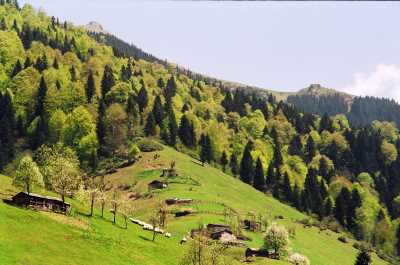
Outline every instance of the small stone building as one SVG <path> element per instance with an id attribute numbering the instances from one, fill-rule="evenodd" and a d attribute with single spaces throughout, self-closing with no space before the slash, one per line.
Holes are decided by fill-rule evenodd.
<path id="1" fill-rule="evenodd" d="M 46 211 L 50 211 L 62 213 L 67 213 L 70 208 L 70 204 L 65 202 L 58 198 L 31 193 L 24 192 L 20 192 L 12 197 L 10 203 L 17 206 L 24 207 L 29 207 L 37 209 Z"/>
<path id="2" fill-rule="evenodd" d="M 244 229 L 255 232 L 256 231 L 260 231 L 261 229 L 261 222 L 259 222 L 251 220 L 243 220 L 241 223 Z"/>

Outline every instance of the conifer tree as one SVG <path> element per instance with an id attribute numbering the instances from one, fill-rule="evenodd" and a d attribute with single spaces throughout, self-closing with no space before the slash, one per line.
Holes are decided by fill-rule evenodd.
<path id="1" fill-rule="evenodd" d="M 301 157 L 303 156 L 302 147 L 301 139 L 300 135 L 296 135 L 292 140 L 290 143 L 289 150 L 288 149 L 289 154 L 293 156 L 296 155 Z"/>
<path id="2" fill-rule="evenodd" d="M 87 101 L 88 103 L 92 103 L 93 96 L 95 95 L 96 91 L 95 83 L 93 73 L 92 71 L 89 71 L 86 87 L 86 93 Z"/>
<path id="3" fill-rule="evenodd" d="M 11 78 L 15 77 L 18 73 L 22 71 L 22 66 L 20 60 L 18 59 L 10 75 Z"/>
<path id="4" fill-rule="evenodd" d="M 264 191 L 265 189 L 265 179 L 263 166 L 261 161 L 259 157 L 256 162 L 256 165 L 254 173 L 254 186 L 257 190 Z"/>
<path id="5" fill-rule="evenodd" d="M 250 140 L 247 144 L 244 150 L 242 158 L 240 165 L 240 177 L 242 181 L 246 183 L 251 185 L 253 182 L 253 174 L 254 170 L 253 167 L 253 159 L 251 153 L 251 152 L 253 148 L 253 142 Z"/>
<path id="6" fill-rule="evenodd" d="M 71 81 L 75 82 L 76 80 L 77 82 L 77 75 L 76 71 L 75 66 L 71 66 L 70 71 L 71 77 Z"/>
<path id="7" fill-rule="evenodd" d="M 146 136 L 154 136 L 156 133 L 156 124 L 153 113 L 149 113 L 146 124 L 144 130 Z"/>
<path id="8" fill-rule="evenodd" d="M 214 156 L 211 141 L 210 137 L 207 135 L 202 134 L 201 136 L 200 143 L 200 149 L 201 147 L 200 154 L 200 159 L 204 167 L 204 163 L 206 162 L 210 163 L 213 160 Z"/>
<path id="9" fill-rule="evenodd" d="M 221 156 L 220 162 L 223 168 L 224 173 L 226 171 L 226 167 L 228 164 L 229 163 L 227 155 L 225 151 L 224 150 Z"/>
<path id="10" fill-rule="evenodd" d="M 291 202 L 293 198 L 293 192 L 292 190 L 290 181 L 289 176 L 287 172 L 285 172 L 283 180 L 283 185 L 282 189 L 283 195 L 285 199 L 287 202 Z"/>
<path id="11" fill-rule="evenodd" d="M 189 147 L 195 146 L 194 145 L 195 143 L 193 138 L 194 134 L 193 126 L 189 120 L 186 115 L 183 115 L 181 119 L 181 120 L 178 133 L 181 140 L 183 144 Z"/>
<path id="12" fill-rule="evenodd" d="M 111 89 L 115 84 L 115 81 L 113 72 L 112 68 L 108 65 L 106 65 L 104 69 L 104 71 L 101 83 L 101 94 L 102 98 L 105 98 L 106 95 Z"/>
<path id="13" fill-rule="evenodd" d="M 306 149 L 306 162 L 311 162 L 311 161 L 314 157 L 316 154 L 316 148 L 315 143 L 313 139 L 310 134 L 307 140 Z"/>
<path id="14" fill-rule="evenodd" d="M 174 76 L 172 76 L 167 82 L 167 84 L 165 90 L 165 97 L 167 98 L 171 98 L 175 96 L 176 94 L 177 88 L 176 81 Z"/>
<path id="15" fill-rule="evenodd" d="M 238 176 L 237 175 L 239 172 L 238 163 L 238 159 L 235 153 L 234 152 L 231 156 L 229 164 L 231 171 L 234 176 Z"/>
<path id="16" fill-rule="evenodd" d="M 156 124 L 161 125 L 162 122 L 164 118 L 164 113 L 162 104 L 161 100 L 160 95 L 157 95 L 154 102 L 152 113 L 154 117 Z"/>
<path id="17" fill-rule="evenodd" d="M 400 256 L 400 225 L 398 225 L 396 231 L 396 246 L 395 244 L 396 251 L 398 256 Z"/>
<path id="18" fill-rule="evenodd" d="M 321 158 L 319 162 L 319 175 L 323 177 L 327 182 L 329 182 L 331 177 L 329 169 L 329 166 L 326 159 L 322 157 Z"/>
<path id="19" fill-rule="evenodd" d="M 372 264 L 372 261 L 370 255 L 367 251 L 367 250 L 364 249 L 360 251 L 356 259 L 355 265 L 368 265 Z"/>
<path id="20" fill-rule="evenodd" d="M 325 130 L 331 132 L 333 132 L 332 121 L 326 112 L 322 117 L 320 123 L 320 129 L 319 131 L 321 132 Z"/>
<path id="21" fill-rule="evenodd" d="M 103 148 L 101 147 L 105 145 L 105 134 L 106 128 L 104 118 L 105 120 L 106 106 L 102 97 L 99 102 L 98 109 L 98 116 L 96 129 L 97 137 L 100 145 L 100 153 L 102 153 Z"/>
<path id="22" fill-rule="evenodd" d="M 277 182 L 277 178 L 274 167 L 273 162 L 272 160 L 268 167 L 266 178 L 266 189 L 272 191 L 274 187 L 274 186 L 278 184 Z"/>
<path id="23" fill-rule="evenodd" d="M 36 60 L 35 68 L 40 72 L 42 72 L 48 68 L 48 62 L 46 54 L 43 54 L 42 57 L 38 57 L 37 62 Z"/>
<path id="24" fill-rule="evenodd" d="M 24 65 L 24 69 L 25 69 L 32 66 L 32 62 L 30 57 L 28 56 L 25 61 Z"/>
<path id="25" fill-rule="evenodd" d="M 53 64 L 53 68 L 58 69 L 59 69 L 59 65 L 57 57 L 55 57 Z"/>
<path id="26" fill-rule="evenodd" d="M 148 96 L 146 88 L 144 83 L 142 79 L 142 86 L 138 94 L 137 99 L 137 104 L 138 102 L 140 112 L 142 113 L 147 106 L 148 104 Z"/>
<path id="27" fill-rule="evenodd" d="M 351 195 L 349 190 L 345 187 L 343 187 L 337 197 L 335 201 L 335 209 L 334 211 L 335 217 L 341 225 L 346 226 L 347 206 L 346 206 L 351 200 Z"/>
<path id="28" fill-rule="evenodd" d="M 45 112 L 44 104 L 45 98 L 47 94 L 47 90 L 48 90 L 46 82 L 43 76 L 42 75 L 40 82 L 38 90 L 37 99 L 36 101 L 35 116 L 44 116 Z"/>
<path id="29" fill-rule="evenodd" d="M 15 119 L 15 113 L 12 101 L 11 95 L 8 91 L 4 94 L 0 93 L 0 170 L 9 162 L 14 158 L 15 150 L 15 139 L 14 135 Z"/>
<path id="30" fill-rule="evenodd" d="M 165 87 L 165 83 L 163 79 L 163 78 L 160 77 L 157 82 L 158 87 L 163 90 Z"/>

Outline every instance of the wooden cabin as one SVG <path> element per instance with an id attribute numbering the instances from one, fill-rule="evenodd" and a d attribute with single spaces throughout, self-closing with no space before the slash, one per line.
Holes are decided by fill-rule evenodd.
<path id="1" fill-rule="evenodd" d="M 67 213 L 70 208 L 70 204 L 65 202 L 58 198 L 31 193 L 24 192 L 20 192 L 12 197 L 10 203 L 17 206 L 24 207 L 29 207 L 40 210 L 46 211 L 50 211 L 62 213 Z"/>
<path id="2" fill-rule="evenodd" d="M 168 187 L 168 184 L 164 182 L 157 180 L 155 180 L 153 181 L 148 184 L 148 189 L 149 191 L 157 189 L 164 189 Z"/>
<path id="3" fill-rule="evenodd" d="M 261 222 L 259 222 L 251 220 L 243 220 L 241 223 L 244 229 L 255 232 L 256 231 L 261 231 Z"/>

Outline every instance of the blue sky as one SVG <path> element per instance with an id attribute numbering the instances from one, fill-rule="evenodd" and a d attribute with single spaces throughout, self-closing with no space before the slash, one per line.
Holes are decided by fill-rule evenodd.
<path id="1" fill-rule="evenodd" d="M 43 7 L 48 13 L 78 24 L 85 24 L 91 21 L 98 21 L 110 32 L 130 42 L 159 57 L 179 64 L 196 71 L 220 78 L 277 90 L 290 91 L 301 89 L 312 83 L 320 83 L 325 86 L 359 95 L 369 95 L 390 97 L 400 101 L 400 35 L 398 30 L 400 23 L 400 2 L 275 2 L 196 2 L 174 1 L 83 0 L 24 0 L 36 7 Z"/>

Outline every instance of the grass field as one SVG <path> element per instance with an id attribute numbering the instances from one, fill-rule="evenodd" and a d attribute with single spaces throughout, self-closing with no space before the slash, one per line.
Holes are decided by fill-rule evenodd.
<path id="1" fill-rule="evenodd" d="M 294 222 L 305 217 L 302 213 L 259 192 L 217 169 L 210 167 L 203 167 L 195 160 L 170 148 L 164 148 L 159 159 L 153 160 L 154 153 L 147 153 L 133 166 L 123 169 L 105 178 L 116 188 L 126 183 L 131 186 L 129 192 L 144 195 L 141 199 L 130 199 L 135 207 L 134 217 L 147 221 L 159 201 L 172 197 L 195 199 L 196 203 L 184 207 L 205 213 L 176 218 L 169 215 L 167 230 L 172 233 L 172 237 L 168 239 L 159 235 L 154 243 L 150 240 L 153 234 L 132 223 L 128 224 L 128 229 L 124 229 L 123 219 L 118 217 L 116 226 L 111 223 L 111 216 L 108 212 L 103 220 L 100 216 L 97 208 L 95 217 L 90 218 L 82 214 L 89 210 L 76 200 L 71 200 L 74 210 L 71 216 L 65 216 L 17 208 L 0 202 L 0 264 L 41 265 L 104 265 L 142 265 L 177 265 L 185 250 L 185 246 L 178 243 L 190 229 L 197 227 L 199 222 L 206 223 L 225 223 L 224 216 L 220 214 L 225 207 L 233 209 L 244 216 L 251 211 L 258 215 L 268 216 L 272 219 L 276 216 L 283 216 L 278 222 L 296 229 L 296 237 L 290 240 L 292 249 L 309 257 L 312 265 L 353 265 L 357 252 L 350 243 L 344 244 L 337 240 L 339 234 L 329 231 L 320 232 L 318 228 L 306 228 Z M 167 189 L 149 194 L 146 185 L 154 179 L 159 179 L 161 168 L 167 167 L 172 160 L 176 161 L 176 166 L 180 176 L 172 181 Z M 0 175 L 0 199 L 8 198 L 18 191 L 11 184 L 11 179 Z M 244 249 L 235 248 L 228 251 L 226 264 L 240 264 L 244 254 Z M 252 247 L 260 247 L 262 243 L 262 233 L 246 233 L 252 240 L 247 244 Z M 286 262 L 259 258 L 254 264 L 289 264 Z M 388 264 L 374 256 L 373 265 Z M 124 197 L 128 200 L 128 192 Z"/>

